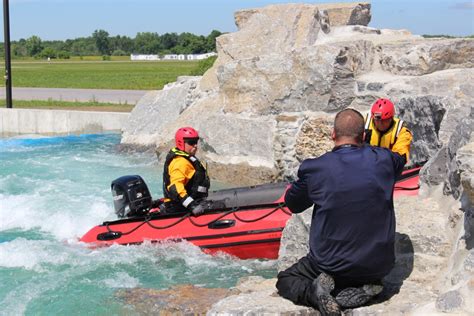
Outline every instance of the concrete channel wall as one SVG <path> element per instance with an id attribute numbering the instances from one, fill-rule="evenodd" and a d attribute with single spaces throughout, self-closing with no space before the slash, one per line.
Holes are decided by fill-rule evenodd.
<path id="1" fill-rule="evenodd" d="M 52 110 L 28 109 L 14 109 L 0 108 L 0 136 L 6 136 L 26 134 L 57 135 L 98 133 L 110 131 L 115 131 L 119 132 L 129 117 L 130 113 L 110 112 L 82 111 Z"/>

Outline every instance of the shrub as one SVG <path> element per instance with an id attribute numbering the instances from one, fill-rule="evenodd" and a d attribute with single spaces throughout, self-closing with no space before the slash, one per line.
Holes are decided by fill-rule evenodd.
<path id="1" fill-rule="evenodd" d="M 70 55 L 69 52 L 65 51 L 59 51 L 57 55 L 58 58 L 61 59 L 70 59 Z"/>
<path id="2" fill-rule="evenodd" d="M 200 61 L 199 60 L 197 67 L 193 70 L 191 71 L 191 75 L 196 76 L 202 76 L 206 71 L 212 67 L 214 63 L 217 58 L 217 56 L 212 56 L 208 58 Z"/>
<path id="3" fill-rule="evenodd" d="M 46 47 L 36 56 L 43 59 L 52 58 L 56 58 L 57 56 L 57 51 L 50 47 Z"/>
<path id="4" fill-rule="evenodd" d="M 120 49 L 116 49 L 118 50 L 114 50 L 112 54 L 112 56 L 124 56 L 129 55 L 126 52 Z"/>

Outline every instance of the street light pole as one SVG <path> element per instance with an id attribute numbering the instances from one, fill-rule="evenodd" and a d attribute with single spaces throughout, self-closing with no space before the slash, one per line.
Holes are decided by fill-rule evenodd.
<path id="1" fill-rule="evenodd" d="M 10 43 L 10 39 L 9 16 L 9 0 L 3 0 L 4 26 L 4 36 L 5 58 L 5 74 L 6 100 L 6 108 L 12 108 L 12 93 L 11 70 L 11 66 Z"/>

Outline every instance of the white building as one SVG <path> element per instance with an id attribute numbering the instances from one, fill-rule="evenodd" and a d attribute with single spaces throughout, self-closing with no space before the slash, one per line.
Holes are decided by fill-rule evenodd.
<path id="1" fill-rule="evenodd" d="M 211 53 L 199 54 L 190 54 L 186 55 L 186 59 L 189 60 L 199 60 L 206 59 L 212 56 L 217 56 L 217 53 L 213 52 L 209 52 Z"/>
<path id="2" fill-rule="evenodd" d="M 132 54 L 131 55 L 131 60 L 134 61 L 142 61 L 149 60 L 153 61 L 160 60 L 201 60 L 206 59 L 212 56 L 217 56 L 217 53 L 213 52 L 209 52 L 211 53 L 199 54 L 186 54 L 188 55 L 180 54 L 167 54 L 162 57 L 161 59 L 159 55 Z"/>
<path id="3" fill-rule="evenodd" d="M 159 55 L 151 55 L 135 54 L 131 54 L 131 60 L 134 61 L 154 60 L 160 60 L 160 59 Z"/>

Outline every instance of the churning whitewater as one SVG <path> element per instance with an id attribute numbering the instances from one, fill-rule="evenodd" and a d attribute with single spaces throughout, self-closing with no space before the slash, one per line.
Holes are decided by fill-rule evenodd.
<path id="1" fill-rule="evenodd" d="M 92 315 L 126 313 L 132 315 L 136 313 L 116 296 L 117 289 L 138 287 L 161 289 L 178 284 L 191 284 L 204 287 L 233 287 L 239 278 L 250 274 L 272 277 L 276 274 L 275 261 L 249 260 L 240 260 L 224 255 L 212 256 L 204 254 L 200 249 L 188 243 L 143 244 L 138 246 L 115 246 L 93 249 L 77 241 L 89 228 L 104 221 L 116 219 L 109 185 L 112 180 L 124 175 L 142 175 L 155 199 L 161 196 L 161 169 L 153 153 L 124 153 L 116 150 L 121 136 L 114 134 L 56 137 L 20 137 L 0 139 L 0 280 L 0 315 L 25 314 L 75 314 L 80 307 L 81 313 Z"/>

